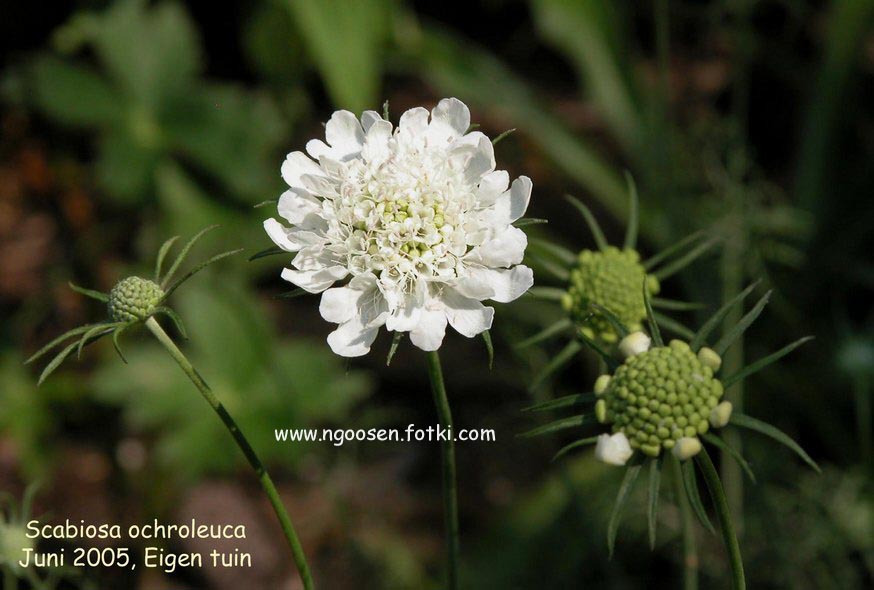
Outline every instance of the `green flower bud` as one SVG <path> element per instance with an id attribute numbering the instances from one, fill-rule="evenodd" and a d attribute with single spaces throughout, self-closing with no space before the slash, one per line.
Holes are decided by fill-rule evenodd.
<path id="1" fill-rule="evenodd" d="M 124 322 L 144 319 L 150 316 L 164 295 L 162 288 L 152 281 L 134 276 L 124 279 L 115 285 L 109 293 L 108 311 L 113 321 Z"/>
<path id="2" fill-rule="evenodd" d="M 595 382 L 594 387 L 594 392 L 597 396 L 601 396 L 607 389 L 609 385 L 611 380 L 611 376 L 606 374 L 598 377 Z"/>
<path id="3" fill-rule="evenodd" d="M 678 439 L 673 447 L 672 452 L 679 460 L 684 461 L 693 457 L 699 453 L 702 449 L 701 441 L 696 437 L 683 437 Z"/>
<path id="4" fill-rule="evenodd" d="M 667 346 L 650 348 L 627 358 L 611 376 L 602 375 L 596 382 L 595 389 L 599 397 L 595 407 L 596 416 L 600 422 L 612 422 L 614 432 L 624 432 L 633 448 L 651 456 L 657 456 L 663 448 L 679 453 L 688 453 L 694 444 L 700 444 L 696 437 L 707 432 L 711 424 L 706 417 L 712 414 L 711 409 L 718 407 L 724 388 L 685 342 L 674 340 Z M 694 443 L 686 442 L 677 450 L 680 439 L 693 439 Z M 631 335 L 620 343 L 620 350 L 629 347 L 626 341 Z"/>
<path id="5" fill-rule="evenodd" d="M 722 360 L 720 356 L 714 351 L 707 347 L 702 347 L 698 353 L 698 357 L 702 364 L 710 368 L 715 372 L 718 371 L 721 366 Z"/>
<path id="6" fill-rule="evenodd" d="M 640 262 L 640 255 L 634 250 L 609 247 L 603 251 L 593 252 L 585 249 L 578 255 L 578 266 L 571 271 L 567 301 L 561 301 L 580 331 L 588 330 L 592 337 L 605 343 L 612 344 L 618 340 L 618 336 L 610 322 L 594 308 L 593 304 L 606 308 L 631 330 L 640 330 L 647 316 L 641 287 L 646 276 L 648 290 L 654 295 L 659 291 L 658 281 L 648 275 Z"/>
<path id="7" fill-rule="evenodd" d="M 730 401 L 723 401 L 713 408 L 709 416 L 709 420 L 711 425 L 716 428 L 721 428 L 728 424 L 732 413 L 733 407 Z"/>
<path id="8" fill-rule="evenodd" d="M 19 569 L 18 563 L 21 558 L 23 549 L 34 548 L 34 542 L 27 537 L 27 533 L 24 527 L 15 525 L 11 523 L 6 523 L 0 522 L 0 565 L 5 565 L 14 569 Z"/>
<path id="9" fill-rule="evenodd" d="M 631 357 L 646 351 L 650 348 L 651 340 L 644 332 L 633 332 L 625 337 L 619 344 L 619 351 L 626 357 Z"/>

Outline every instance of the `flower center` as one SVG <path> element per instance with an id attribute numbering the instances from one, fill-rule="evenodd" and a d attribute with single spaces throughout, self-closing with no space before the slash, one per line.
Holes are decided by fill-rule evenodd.
<path id="1" fill-rule="evenodd" d="M 138 277 L 134 276 L 124 279 L 115 285 L 110 292 L 108 305 L 110 317 L 115 321 L 124 322 L 144 319 L 150 316 L 162 298 L 164 293 L 160 286 L 152 281 Z"/>
<path id="2" fill-rule="evenodd" d="M 702 362 L 684 341 L 673 340 L 668 346 L 652 348 L 645 352 L 629 357 L 615 372 L 603 394 L 602 422 L 612 422 L 613 432 L 624 432 L 633 447 L 650 456 L 658 456 L 662 448 L 671 449 L 681 437 L 696 437 L 710 429 L 708 418 L 724 393 L 722 383 L 713 376 L 713 369 Z"/>
<path id="3" fill-rule="evenodd" d="M 609 247 L 603 251 L 584 250 L 579 254 L 577 267 L 571 271 L 569 288 L 562 301 L 564 307 L 582 334 L 591 339 L 595 339 L 608 343 L 616 343 L 618 336 L 609 321 L 592 306 L 595 304 L 604 307 L 614 314 L 630 332 L 641 330 L 646 314 L 642 291 L 645 276 L 650 294 L 658 294 L 659 284 L 655 277 L 647 274 L 636 251 L 630 249 L 620 250 L 614 247 Z"/>

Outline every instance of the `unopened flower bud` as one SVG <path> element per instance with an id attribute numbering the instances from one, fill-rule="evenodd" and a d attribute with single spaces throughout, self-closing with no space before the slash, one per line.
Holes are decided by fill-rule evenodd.
<path id="1" fill-rule="evenodd" d="M 699 453 L 702 449 L 701 443 L 697 437 L 683 437 L 677 440 L 671 452 L 680 460 L 683 461 L 693 457 Z"/>
<path id="2" fill-rule="evenodd" d="M 730 401 L 723 401 L 713 408 L 710 413 L 709 420 L 712 426 L 716 428 L 721 428 L 728 424 L 732 413 L 733 407 Z"/>
<path id="3" fill-rule="evenodd" d="M 596 402 L 595 407 L 595 414 L 598 421 L 603 424 L 607 422 L 607 408 L 605 400 L 601 399 Z"/>
<path id="4" fill-rule="evenodd" d="M 703 347 L 698 352 L 698 357 L 702 364 L 711 368 L 714 372 L 718 371 L 721 366 L 722 360 L 720 356 L 713 350 L 707 347 Z"/>
<path id="5" fill-rule="evenodd" d="M 633 454 L 633 452 L 627 438 L 623 433 L 619 432 L 612 435 L 606 434 L 602 434 L 598 438 L 595 450 L 595 459 L 611 465 L 624 466 Z"/>
<path id="6" fill-rule="evenodd" d="M 650 349 L 651 340 L 649 336 L 642 332 L 633 332 L 621 340 L 619 344 L 619 351 L 626 357 L 631 357 L 644 352 Z"/>
<path id="7" fill-rule="evenodd" d="M 594 387 L 594 392 L 596 396 L 602 395 L 607 389 L 611 380 L 611 376 L 605 374 L 598 377 L 595 382 Z"/>
<path id="8" fill-rule="evenodd" d="M 108 309 L 111 317 L 114 321 L 123 322 L 145 319 L 152 313 L 164 295 L 163 291 L 159 285 L 150 280 L 134 276 L 124 279 L 116 284 L 109 293 Z"/>

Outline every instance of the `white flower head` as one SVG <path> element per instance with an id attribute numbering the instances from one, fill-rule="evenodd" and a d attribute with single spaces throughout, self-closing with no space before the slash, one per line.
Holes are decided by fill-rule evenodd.
<path id="1" fill-rule="evenodd" d="M 490 138 L 479 132 L 469 132 L 470 112 L 457 98 L 444 99 L 431 112 L 417 107 L 403 113 L 396 129 L 375 111 L 366 111 L 359 120 L 349 111 L 336 111 L 326 125 L 326 141 L 312 140 L 305 145 L 308 156 L 300 151 L 288 154 L 281 173 L 290 188 L 279 198 L 278 213 L 291 227 L 269 218 L 263 226 L 278 247 L 297 254 L 281 277 L 311 293 L 323 293 L 320 308 L 323 319 L 340 325 L 327 339 L 334 353 L 349 357 L 366 355 L 381 326 L 393 332 L 408 332 L 414 345 L 429 352 L 440 348 L 447 323 L 464 336 L 472 337 L 491 327 L 494 311 L 481 301 L 510 302 L 533 286 L 533 272 L 521 263 L 527 243 L 526 234 L 512 225 L 526 210 L 533 185 L 524 175 L 510 185 L 508 173 L 496 169 Z M 348 279 L 344 286 L 331 286 Z"/>
<path id="2" fill-rule="evenodd" d="M 607 434 L 602 434 L 598 436 L 595 451 L 595 459 L 611 465 L 622 466 L 631 458 L 633 451 L 625 434 L 620 432 L 611 435 Z"/>

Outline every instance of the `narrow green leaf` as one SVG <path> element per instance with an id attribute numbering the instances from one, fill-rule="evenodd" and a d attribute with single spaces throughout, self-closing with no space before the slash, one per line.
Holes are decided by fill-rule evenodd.
<path id="1" fill-rule="evenodd" d="M 691 348 L 696 351 L 704 344 L 711 332 L 717 328 L 732 308 L 742 302 L 756 287 L 760 281 L 755 281 L 741 292 L 725 304 L 706 321 L 698 331 L 690 343 Z"/>
<path id="2" fill-rule="evenodd" d="M 164 260 L 170 249 L 180 236 L 177 235 L 170 238 L 165 241 L 160 248 L 157 256 L 154 275 L 154 281 L 159 284 L 161 283 L 161 272 Z"/>
<path id="3" fill-rule="evenodd" d="M 552 457 L 551 461 L 555 461 L 569 452 L 577 448 L 597 443 L 598 436 L 594 436 L 592 437 L 584 438 L 568 444 L 563 447 Z"/>
<path id="4" fill-rule="evenodd" d="M 383 119 L 389 122 L 390 118 L 389 100 L 385 100 L 383 104 Z"/>
<path id="5" fill-rule="evenodd" d="M 531 238 L 529 241 L 529 248 L 542 251 L 557 258 L 563 263 L 567 265 L 571 265 L 577 262 L 578 258 L 573 252 L 564 247 L 544 239 L 536 238 Z"/>
<path id="6" fill-rule="evenodd" d="M 569 318 L 564 318 L 554 323 L 536 334 L 519 342 L 516 346 L 517 349 L 522 349 L 547 340 L 571 328 L 573 324 Z"/>
<path id="7" fill-rule="evenodd" d="M 721 529 L 724 543 L 728 553 L 732 572 L 733 586 L 734 590 L 745 590 L 745 578 L 739 544 L 735 534 L 727 500 L 717 472 L 705 448 L 702 448 L 701 452 L 696 456 L 695 460 L 701 470 L 710 493 Z"/>
<path id="8" fill-rule="evenodd" d="M 686 267 L 704 254 L 714 246 L 719 241 L 719 237 L 713 237 L 700 244 L 681 257 L 664 267 L 657 270 L 652 273 L 656 278 L 662 281 L 675 274 Z"/>
<path id="9" fill-rule="evenodd" d="M 87 324 L 70 330 L 54 339 L 40 349 L 25 361 L 24 364 L 29 364 L 39 359 L 40 358 L 52 349 L 70 338 L 88 331 L 95 326 L 102 325 L 103 321 L 98 323 Z"/>
<path id="10" fill-rule="evenodd" d="M 488 362 L 489 370 L 492 370 L 494 362 L 494 348 L 489 329 L 481 332 L 481 336 L 485 344 L 488 355 Z"/>
<path id="11" fill-rule="evenodd" d="M 819 474 L 821 470 L 815 461 L 790 437 L 775 427 L 769 424 L 744 414 L 737 412 L 733 412 L 730 419 L 730 423 L 737 426 L 758 432 L 773 439 L 787 447 L 793 451 Z"/>
<path id="12" fill-rule="evenodd" d="M 106 303 L 109 299 L 108 295 L 98 291 L 84 288 L 77 285 L 71 282 L 68 282 L 69 287 L 74 291 L 81 294 L 96 300 Z"/>
<path id="13" fill-rule="evenodd" d="M 704 439 L 728 454 L 738 463 L 747 474 L 751 481 L 755 484 L 756 480 L 754 473 L 748 463 L 740 453 L 739 451 L 730 445 L 720 437 L 710 433 L 705 433 L 703 436 Z"/>
<path id="14" fill-rule="evenodd" d="M 386 363 L 386 367 L 390 366 L 392 360 L 395 355 L 400 343 L 404 336 L 404 332 L 395 332 L 393 336 L 392 342 L 387 356 Z M 385 106 L 387 109 L 387 100 Z"/>
<path id="15" fill-rule="evenodd" d="M 77 352 L 77 359 L 81 359 L 81 354 L 84 347 L 97 333 L 105 330 L 110 326 L 110 330 L 117 324 L 105 323 L 96 326 L 84 333 L 80 340 L 78 341 Z"/>
<path id="16" fill-rule="evenodd" d="M 595 401 L 596 397 L 594 393 L 588 392 L 586 393 L 569 395 L 533 405 L 522 409 L 523 412 L 543 411 L 552 410 L 581 405 L 590 402 Z"/>
<path id="17" fill-rule="evenodd" d="M 592 234 L 598 248 L 603 251 L 609 246 L 596 219 L 587 206 L 572 195 L 565 195 L 566 200 L 572 204 L 581 214 L 585 220 Z"/>
<path id="18" fill-rule="evenodd" d="M 548 259 L 533 252 L 529 252 L 526 256 L 532 264 L 532 265 L 540 268 L 552 275 L 555 278 L 563 282 L 567 282 L 570 276 L 568 270 L 553 261 Z"/>
<path id="19" fill-rule="evenodd" d="M 657 519 L 659 492 L 661 477 L 661 471 L 663 460 L 662 454 L 658 458 L 650 461 L 648 489 L 648 507 L 647 516 L 649 541 L 651 551 L 655 548 L 657 529 Z"/>
<path id="20" fill-rule="evenodd" d="M 571 361 L 576 354 L 581 350 L 582 346 L 577 340 L 572 340 L 565 346 L 566 347 L 550 360 L 550 361 L 535 377 L 532 381 L 529 387 L 530 392 L 536 391 L 554 374 Z"/>
<path id="21" fill-rule="evenodd" d="M 636 184 L 630 172 L 625 171 L 625 177 L 628 188 L 629 198 L 629 218 L 624 243 L 624 249 L 635 249 L 637 241 L 639 221 L 639 198 Z"/>
<path id="22" fill-rule="evenodd" d="M 273 247 L 262 250 L 248 258 L 249 263 L 250 262 L 263 258 L 279 254 L 287 253 L 287 251 L 281 248 L 277 247 Z"/>
<path id="23" fill-rule="evenodd" d="M 687 341 L 693 338 L 695 334 L 693 331 L 674 319 L 664 314 L 654 311 L 653 316 L 662 327 L 671 332 L 682 337 Z"/>
<path id="24" fill-rule="evenodd" d="M 181 337 L 186 340 L 188 339 L 187 332 L 181 319 L 175 311 L 168 307 L 164 306 L 160 306 L 154 309 L 154 314 L 162 314 L 168 317 L 174 324 Z"/>
<path id="25" fill-rule="evenodd" d="M 576 336 L 597 354 L 606 365 L 610 372 L 614 371 L 619 365 L 619 363 L 612 356 L 593 340 L 589 338 L 581 333 Z"/>
<path id="26" fill-rule="evenodd" d="M 160 283 L 163 288 L 167 286 L 175 273 L 187 256 L 191 249 L 202 236 L 218 227 L 216 224 L 203 229 L 192 237 L 185 245 Z"/>
<path id="27" fill-rule="evenodd" d="M 734 326 L 713 346 L 713 350 L 721 356 L 746 330 L 757 318 L 769 301 L 772 291 L 768 290 L 763 296 L 749 312 L 742 317 L 738 323 Z"/>
<path id="28" fill-rule="evenodd" d="M 705 235 L 705 230 L 699 230 L 682 239 L 675 244 L 666 248 L 643 263 L 644 269 L 648 271 L 667 259 L 696 241 Z"/>
<path id="29" fill-rule="evenodd" d="M 695 474 L 694 465 L 692 461 L 682 461 L 681 468 L 685 492 L 692 508 L 702 526 L 708 530 L 711 534 L 715 534 L 715 529 L 712 524 L 707 515 L 699 493 L 697 481 Z"/>
<path id="30" fill-rule="evenodd" d="M 497 144 L 517 130 L 513 128 L 505 131 L 500 134 L 492 140 L 493 146 Z"/>
<path id="31" fill-rule="evenodd" d="M 538 287 L 536 286 L 529 289 L 526 294 L 528 296 L 543 300 L 554 301 L 560 302 L 567 292 L 565 289 L 553 287 Z"/>
<path id="32" fill-rule="evenodd" d="M 608 321 L 619 336 L 620 339 L 628 335 L 628 330 L 619 318 L 611 311 L 602 305 L 595 303 L 590 303 L 590 307 L 594 309 L 594 310 Z"/>
<path id="33" fill-rule="evenodd" d="M 238 249 L 222 253 L 212 257 L 196 266 L 190 270 L 165 291 L 165 295 L 162 297 L 161 302 L 166 301 L 173 292 L 182 284 L 199 272 L 208 266 L 223 259 L 243 251 L 243 248 Z"/>
<path id="34" fill-rule="evenodd" d="M 516 221 L 511 224 L 518 228 L 525 227 L 531 225 L 548 224 L 548 220 L 540 218 L 524 218 Z"/>
<path id="35" fill-rule="evenodd" d="M 297 288 L 290 291 L 284 292 L 279 294 L 274 297 L 280 299 L 291 299 L 306 295 L 312 294 L 302 288 Z"/>
<path id="36" fill-rule="evenodd" d="M 278 199 L 270 199 L 258 203 L 253 206 L 253 208 L 262 208 L 266 206 L 279 204 L 278 203 Z"/>
<path id="37" fill-rule="evenodd" d="M 122 333 L 128 329 L 133 323 L 129 323 L 119 327 L 115 329 L 112 333 L 113 347 L 114 345 L 115 350 L 122 361 L 127 365 L 128 362 L 122 351 L 120 346 L 119 339 Z"/>
<path id="38" fill-rule="evenodd" d="M 578 415 L 560 419 L 520 434 L 519 437 L 526 438 L 530 438 L 574 428 L 579 428 L 586 425 L 596 423 L 594 415 Z"/>
<path id="39" fill-rule="evenodd" d="M 81 344 L 77 341 L 69 344 L 57 354 L 47 366 L 43 370 L 38 380 L 37 387 L 41 386 L 42 384 L 60 365 L 73 351 Z M 97 340 L 104 334 L 111 330 L 111 328 L 109 328 L 91 335 L 90 339 L 85 344 L 85 345 L 89 344 Z"/>
<path id="40" fill-rule="evenodd" d="M 621 522 L 622 513 L 629 496 L 642 468 L 642 465 L 633 465 L 626 468 L 626 472 L 618 492 L 608 523 L 607 534 L 608 553 L 611 559 L 613 557 L 616 536 Z"/>
<path id="41" fill-rule="evenodd" d="M 806 336 L 795 341 L 775 352 L 745 367 L 736 373 L 721 380 L 726 389 L 735 383 L 744 379 L 768 366 L 787 355 L 805 343 L 815 338 L 812 336 Z"/>
<path id="42" fill-rule="evenodd" d="M 701 309 L 705 307 L 704 304 L 693 302 L 687 302 L 668 299 L 663 298 L 653 297 L 651 301 L 654 308 L 675 311 L 688 311 Z"/>
<path id="43" fill-rule="evenodd" d="M 644 300 L 648 323 L 653 341 L 656 346 L 662 346 L 664 345 L 657 321 L 656 320 L 652 308 L 649 291 L 646 278 L 643 279 L 642 290 Z"/>

